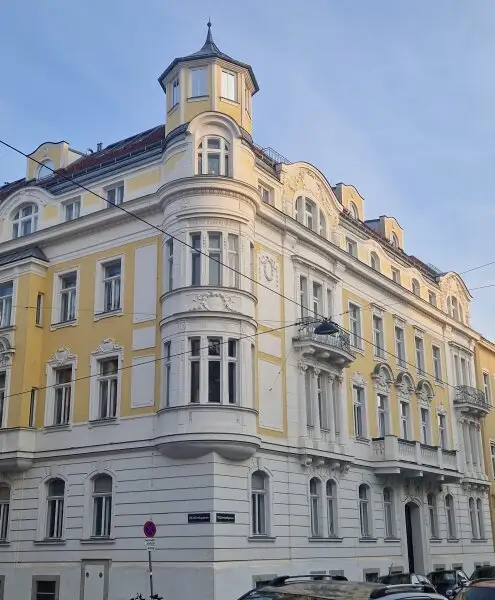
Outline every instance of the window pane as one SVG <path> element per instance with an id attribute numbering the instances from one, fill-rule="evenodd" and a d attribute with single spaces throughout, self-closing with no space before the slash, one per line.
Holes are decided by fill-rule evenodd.
<path id="1" fill-rule="evenodd" d="M 112 480 L 110 476 L 104 475 L 99 475 L 94 480 L 94 493 L 111 493 L 112 489 Z"/>
<path id="2" fill-rule="evenodd" d="M 236 371 L 237 367 L 236 363 L 232 362 L 229 362 L 228 367 L 228 377 L 229 399 L 229 403 L 234 404 L 237 400 L 237 375 Z"/>
<path id="3" fill-rule="evenodd" d="M 199 403 L 200 379 L 200 361 L 192 361 L 191 364 L 191 379 L 190 386 L 191 384 L 190 403 Z"/>
<path id="4" fill-rule="evenodd" d="M 221 398 L 221 388 L 220 384 L 221 380 L 220 376 L 221 370 L 221 365 L 220 361 L 213 360 L 208 362 L 208 402 L 220 402 Z"/>
<path id="5" fill-rule="evenodd" d="M 207 156 L 207 166 L 209 175 L 216 175 L 214 176 L 220 175 L 220 154 L 214 153 L 209 153 Z"/>

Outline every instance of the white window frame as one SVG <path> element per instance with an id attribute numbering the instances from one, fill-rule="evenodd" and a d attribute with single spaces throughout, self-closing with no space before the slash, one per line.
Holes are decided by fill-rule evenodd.
<path id="1" fill-rule="evenodd" d="M 59 360 L 56 353 L 54 358 L 49 361 L 46 366 L 46 382 L 47 380 L 44 422 L 44 427 L 68 427 L 72 422 L 75 397 L 75 384 L 77 365 L 77 358 L 66 349 L 62 349 L 65 351 L 65 356 Z M 56 395 L 56 372 L 61 369 L 71 369 L 70 396 L 70 406 L 69 419 L 68 423 L 55 425 L 53 417 L 55 409 Z"/>
<path id="2" fill-rule="evenodd" d="M 395 499 L 394 490 L 390 486 L 386 486 L 382 492 L 382 497 L 384 509 L 384 535 L 386 539 L 395 539 L 397 535 L 396 527 L 395 510 Z M 386 499 L 386 492 L 390 493 L 389 494 L 389 499 Z"/>
<path id="3" fill-rule="evenodd" d="M 81 215 L 81 199 L 79 195 L 66 201 L 62 203 L 63 213 L 63 217 L 64 222 L 72 221 L 78 219 Z M 69 215 L 70 212 L 72 212 L 72 215 Z"/>
<path id="4" fill-rule="evenodd" d="M 122 314 L 124 313 L 125 287 L 125 254 L 120 254 L 118 255 L 111 255 L 96 262 L 95 279 L 94 315 L 94 321 Z M 120 260 L 121 275 L 120 276 L 120 309 L 114 311 L 104 312 L 104 299 L 105 289 L 104 285 L 105 271 L 105 267 L 110 264 L 118 260 Z"/>
<path id="5" fill-rule="evenodd" d="M 261 469 L 257 469 L 249 473 L 249 495 L 250 517 L 250 534 L 252 538 L 265 537 L 269 537 L 271 525 L 271 479 L 268 473 Z M 257 488 L 253 487 L 253 475 L 262 474 L 263 488 Z M 264 513 L 262 520 L 259 516 L 259 509 L 260 503 L 262 503 Z"/>
<path id="6" fill-rule="evenodd" d="M 367 439 L 367 406 L 366 392 L 364 387 L 353 385 L 353 428 L 355 437 L 359 439 Z M 358 427 L 356 427 L 358 420 L 360 421 L 361 434 L 358 431 Z M 358 407 L 360 407 L 360 419 L 356 418 L 358 417 Z M 358 400 L 362 399 L 362 401 Z"/>
<path id="7" fill-rule="evenodd" d="M 437 307 L 437 297 L 436 293 L 430 290 L 428 292 L 428 300 L 431 305 L 435 307 Z"/>
<path id="8" fill-rule="evenodd" d="M 45 179 L 54 175 L 55 167 L 55 163 L 50 159 L 45 159 L 39 165 L 37 169 L 36 176 L 37 181 Z"/>
<path id="9" fill-rule="evenodd" d="M 395 267 L 391 267 L 391 270 L 392 280 L 396 283 L 400 285 L 401 285 L 401 271 Z"/>
<path id="10" fill-rule="evenodd" d="M 420 406 L 419 409 L 420 438 L 421 443 L 425 445 L 431 445 L 431 408 L 424 406 Z M 426 421 L 423 421 L 423 411 L 426 411 Z"/>
<path id="11" fill-rule="evenodd" d="M 411 290 L 414 295 L 418 297 L 421 297 L 421 286 L 419 280 L 415 278 L 411 278 Z"/>
<path id="12" fill-rule="evenodd" d="M 479 497 L 475 499 L 476 504 L 477 526 L 478 531 L 479 539 L 486 539 L 485 526 L 483 510 L 483 499 Z"/>
<path id="13" fill-rule="evenodd" d="M 6 490 L 8 497 L 7 499 L 0 499 L 0 542 L 7 542 L 9 538 L 10 523 L 11 511 L 12 491 L 12 487 L 6 483 L 1 482 L 0 486 L 0 490 Z"/>
<path id="14" fill-rule="evenodd" d="M 491 389 L 490 375 L 487 371 L 483 371 L 482 373 L 483 383 L 483 389 L 485 397 L 486 402 L 490 405 L 493 405 Z"/>
<path id="15" fill-rule="evenodd" d="M 12 287 L 12 291 L 10 295 L 5 295 L 0 297 L 0 328 L 11 327 L 15 322 L 14 318 L 15 306 L 14 297 L 16 289 L 16 285 L 13 279 L 8 279 L 4 281 L 0 281 L 0 285 L 7 285 L 11 284 Z"/>
<path id="16" fill-rule="evenodd" d="M 194 236 L 199 236 L 199 245 L 197 249 L 188 248 L 188 275 L 187 280 L 192 287 L 200 286 L 219 287 L 237 289 L 241 289 L 242 285 L 240 272 L 244 257 L 242 249 L 243 245 L 241 236 L 237 233 L 228 231 L 208 230 L 199 230 L 190 232 L 189 237 L 189 245 L 193 245 Z M 219 268 L 220 280 L 218 283 L 210 283 L 210 251 L 214 256 L 218 263 L 211 259 L 214 266 Z M 199 282 L 193 280 L 193 255 L 198 257 L 199 273 Z M 210 249 L 209 244 L 211 235 L 220 237 L 219 247 Z M 231 249 L 230 243 L 231 239 L 236 239 L 237 248 L 235 251 Z"/>
<path id="17" fill-rule="evenodd" d="M 78 273 L 77 270 L 67 272 L 62 275 L 58 275 L 59 281 L 59 294 L 60 310 L 57 323 L 55 324 L 69 323 L 77 320 L 78 308 Z M 73 284 L 69 285 L 63 285 L 69 278 L 73 279 L 75 275 L 75 280 Z"/>
<path id="18" fill-rule="evenodd" d="M 94 421 L 99 423 L 112 422 L 119 419 L 121 408 L 122 384 L 122 369 L 124 357 L 124 352 L 122 347 L 117 344 L 112 340 L 104 340 L 98 349 L 91 353 L 90 364 L 90 409 L 89 420 Z M 113 358 L 118 360 L 117 371 L 117 390 L 116 417 L 102 420 L 99 417 L 99 377 L 100 361 Z"/>
<path id="19" fill-rule="evenodd" d="M 231 142 L 221 136 L 215 135 L 206 135 L 199 140 L 197 146 L 197 156 L 196 163 L 197 175 L 219 177 L 230 177 L 233 163 L 231 158 L 232 148 Z M 219 161 L 218 173 L 210 172 L 209 159 L 210 155 L 218 155 Z M 219 140 L 219 148 L 213 148 L 209 147 L 209 140 Z"/>
<path id="20" fill-rule="evenodd" d="M 12 239 L 16 239 L 30 235 L 34 233 L 38 230 L 38 224 L 39 208 L 37 204 L 33 202 L 29 203 L 24 203 L 18 206 L 13 213 L 12 222 Z M 31 223 L 30 229 L 32 230 L 27 233 L 22 233 L 22 225 L 27 222 Z M 31 206 L 34 210 L 28 215 L 22 216 L 21 213 L 26 206 Z M 19 215 L 17 219 L 15 215 Z"/>
<path id="21" fill-rule="evenodd" d="M 262 202 L 271 206 L 274 206 L 273 189 L 269 187 L 261 181 L 258 181 L 258 190 Z"/>
<path id="22" fill-rule="evenodd" d="M 372 314 L 373 344 L 374 342 L 374 355 L 383 360 L 386 356 L 385 339 L 384 320 L 382 316 L 376 314 Z"/>
<path id="23" fill-rule="evenodd" d="M 373 251 L 371 252 L 370 253 L 370 267 L 375 271 L 379 273 L 381 272 L 381 268 L 380 259 L 377 253 Z"/>
<path id="24" fill-rule="evenodd" d="M 104 187 L 104 191 L 106 199 L 106 208 L 110 208 L 122 205 L 125 200 L 125 186 L 123 181 Z M 114 195 L 114 202 L 111 201 L 110 196 Z"/>
<path id="25" fill-rule="evenodd" d="M 178 74 L 173 80 L 170 85 L 171 93 L 171 105 L 170 110 L 176 107 L 180 102 L 180 80 Z"/>
<path id="26" fill-rule="evenodd" d="M 360 538 L 365 539 L 372 538 L 373 534 L 372 509 L 372 489 L 367 483 L 361 483 L 358 487 L 358 503 L 360 527 Z M 361 489 L 363 485 L 366 490 L 366 498 L 361 498 Z"/>
<path id="27" fill-rule="evenodd" d="M 163 343 L 163 406 L 167 408 L 171 406 L 171 381 L 172 359 L 172 340 L 168 340 Z"/>
<path id="28" fill-rule="evenodd" d="M 468 502 L 468 511 L 470 523 L 471 531 L 471 535 L 472 539 L 478 539 L 479 537 L 478 529 L 477 516 L 476 503 L 474 497 L 469 497 Z"/>
<path id="29" fill-rule="evenodd" d="M 231 71 L 226 69 L 222 69 L 221 74 L 221 96 L 220 96 L 222 100 L 228 100 L 232 102 L 237 102 L 238 96 L 238 75 L 235 71 Z"/>
<path id="30" fill-rule="evenodd" d="M 410 402 L 402 398 L 399 402 L 399 408 L 400 430 L 400 439 L 411 440 L 411 406 Z M 406 407 L 406 413 L 404 416 L 402 409 L 403 406 Z"/>
<path id="31" fill-rule="evenodd" d="M 320 478 L 316 477 L 312 477 L 309 482 L 309 500 L 310 532 L 310 536 L 318 538 L 322 537 L 323 530 L 322 527 L 322 482 Z"/>
<path id="32" fill-rule="evenodd" d="M 44 293 L 39 292 L 37 295 L 36 309 L 35 316 L 35 324 L 38 326 L 43 326 L 44 318 L 43 320 L 44 301 L 44 297 L 45 297 Z"/>
<path id="33" fill-rule="evenodd" d="M 441 347 L 432 343 L 432 353 L 433 373 L 436 384 L 443 384 L 442 356 Z M 436 349 L 438 352 L 438 356 L 435 356 Z"/>
<path id="34" fill-rule="evenodd" d="M 196 99 L 204 98 L 208 96 L 208 67 L 205 65 L 190 68 L 189 73 L 189 99 Z M 200 73 L 202 74 L 200 82 L 196 81 L 197 84 L 200 83 L 201 85 L 195 85 L 195 74 Z"/>
<path id="35" fill-rule="evenodd" d="M 78 324 L 79 310 L 80 280 L 80 267 L 76 266 L 73 268 L 56 272 L 54 276 L 53 295 L 51 317 L 51 329 L 62 327 L 71 326 L 75 326 Z M 75 310 L 75 320 L 61 322 L 62 301 L 61 303 L 62 285 L 62 278 L 72 273 L 76 274 Z"/>
<path id="36" fill-rule="evenodd" d="M 448 423 L 446 414 L 438 412 L 437 414 L 438 428 L 438 444 L 441 449 L 447 450 L 449 446 Z"/>
<path id="37" fill-rule="evenodd" d="M 353 347 L 359 350 L 363 350 L 362 327 L 362 310 L 360 306 L 351 300 L 348 305 L 349 317 L 350 342 Z M 353 310 L 356 309 L 357 316 L 355 319 L 353 316 Z M 357 324 L 354 328 L 353 323 Z"/>
<path id="38" fill-rule="evenodd" d="M 326 513 L 327 519 L 327 529 L 328 537 L 331 538 L 337 537 L 339 529 L 338 524 L 338 487 L 336 481 L 333 479 L 328 479 L 325 484 Z M 328 492 L 330 487 L 330 493 Z"/>
<path id="39" fill-rule="evenodd" d="M 356 241 L 351 238 L 347 237 L 345 239 L 346 246 L 346 250 L 349 255 L 356 258 L 358 257 L 358 245 Z"/>
<path id="40" fill-rule="evenodd" d="M 425 357 L 425 344 L 424 339 L 422 336 L 415 334 L 414 339 L 415 356 L 416 366 L 417 373 L 424 376 L 426 374 Z M 420 342 L 419 344 L 416 342 Z"/>
<path id="41" fill-rule="evenodd" d="M 439 539 L 438 514 L 437 499 L 436 495 L 431 492 L 427 494 L 428 521 L 429 530 L 431 539 Z"/>
<path id="42" fill-rule="evenodd" d="M 388 395 L 384 394 L 377 394 L 376 398 L 377 420 L 377 427 L 378 437 L 384 437 L 389 435 L 390 431 L 389 416 L 390 408 L 389 403 L 389 399 Z M 384 402 L 380 407 L 380 401 Z"/>
<path id="43" fill-rule="evenodd" d="M 101 472 L 96 474 L 91 478 L 90 483 L 90 535 L 91 539 L 111 539 L 113 531 L 114 525 L 115 489 L 115 478 L 110 474 L 106 472 Z M 102 528 L 102 531 L 108 530 L 108 533 L 103 533 L 99 535 L 96 535 L 96 498 L 105 498 L 102 502 L 102 514 L 106 514 L 104 509 L 108 502 L 108 498 L 110 498 L 110 507 L 109 516 L 110 520 L 109 527 Z M 110 477 L 112 484 L 111 492 L 95 492 L 94 489 L 96 479 L 102 476 Z"/>
<path id="44" fill-rule="evenodd" d="M 66 481 L 60 477 L 51 477 L 45 484 L 46 489 L 45 506 L 46 513 L 44 539 L 51 540 L 60 540 L 64 539 L 66 511 L 67 485 Z M 50 484 L 57 480 L 60 481 L 64 484 L 64 491 L 63 495 L 57 495 L 51 496 L 49 493 Z M 50 509 L 51 503 L 54 503 L 56 507 L 54 525 L 54 535 L 50 535 L 49 531 L 51 523 L 50 518 Z"/>
<path id="45" fill-rule="evenodd" d="M 495 442 L 491 441 L 490 444 L 491 463 L 492 465 L 492 478 L 495 479 Z"/>
<path id="46" fill-rule="evenodd" d="M 165 245 L 165 292 L 171 292 L 174 288 L 174 239 L 170 237 L 166 240 Z"/>

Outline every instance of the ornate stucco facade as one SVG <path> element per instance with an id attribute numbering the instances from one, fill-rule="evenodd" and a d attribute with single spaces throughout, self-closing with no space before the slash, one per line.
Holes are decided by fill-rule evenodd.
<path id="1" fill-rule="evenodd" d="M 41 580 L 63 598 L 80 589 L 83 600 L 118 599 L 147 590 L 148 576 L 142 524 L 151 517 L 158 527 L 154 560 L 155 590 L 168 597 L 228 600 L 275 574 L 342 571 L 351 579 L 371 579 L 391 568 L 427 572 L 437 567 L 495 561 L 481 428 L 491 406 L 476 385 L 474 349 L 480 336 L 470 328 L 469 293 L 459 275 L 441 272 L 405 253 L 404 231 L 393 217 L 365 220 L 365 202 L 353 185 L 332 185 L 311 163 L 290 162 L 272 150 L 259 148 L 252 140 L 252 97 L 259 89 L 252 68 L 221 53 L 209 34 L 200 52 L 174 60 L 158 80 L 166 95 L 167 123 L 87 155 L 76 152 L 65 142 L 42 144 L 28 159 L 26 178 L 0 188 L 0 323 L 2 404 L 0 438 L 0 582 L 6 593 L 28 596 Z M 339 326 L 330 336 L 314 330 L 327 317 Z"/>

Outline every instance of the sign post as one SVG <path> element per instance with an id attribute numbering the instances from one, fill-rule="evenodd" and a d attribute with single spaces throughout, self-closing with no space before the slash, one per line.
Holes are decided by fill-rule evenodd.
<path id="1" fill-rule="evenodd" d="M 157 529 L 155 523 L 149 520 L 144 523 L 143 530 L 144 534 L 146 538 L 145 543 L 145 547 L 148 552 L 148 560 L 150 583 L 150 597 L 154 598 L 153 581 L 151 552 L 155 549 L 155 540 L 153 539 L 156 534 Z"/>

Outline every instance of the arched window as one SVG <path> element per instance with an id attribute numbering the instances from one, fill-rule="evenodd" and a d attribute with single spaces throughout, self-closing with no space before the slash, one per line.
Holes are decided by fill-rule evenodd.
<path id="1" fill-rule="evenodd" d="M 359 220 L 359 214 L 358 210 L 356 206 L 353 202 L 350 202 L 348 206 L 348 209 L 351 217 L 356 220 Z"/>
<path id="2" fill-rule="evenodd" d="M 463 321 L 463 313 L 462 306 L 459 301 L 458 298 L 454 296 L 450 296 L 448 299 L 448 303 L 449 313 L 452 318 L 462 323 Z"/>
<path id="3" fill-rule="evenodd" d="M 455 539 L 456 537 L 455 511 L 454 504 L 454 500 L 452 494 L 447 494 L 445 497 L 446 523 L 447 521 L 447 537 L 450 539 Z"/>
<path id="4" fill-rule="evenodd" d="M 320 232 L 320 235 L 324 235 L 321 231 L 322 222 L 326 230 L 326 221 L 324 216 L 320 211 L 320 220 L 318 223 L 318 210 L 316 204 L 311 199 L 300 196 L 296 199 L 295 212 L 296 220 L 304 225 L 309 229 Z M 323 222 L 321 221 L 321 217 L 323 217 Z"/>
<path id="5" fill-rule="evenodd" d="M 411 283 L 411 287 L 413 294 L 417 295 L 415 296 L 420 296 L 420 285 L 417 279 L 413 278 L 412 277 Z"/>
<path id="6" fill-rule="evenodd" d="M 436 539 L 439 537 L 438 532 L 438 522 L 437 507 L 436 498 L 434 494 L 430 493 L 427 496 L 428 511 L 429 519 L 430 537 Z"/>
<path id="7" fill-rule="evenodd" d="M 65 489 L 65 482 L 59 477 L 48 482 L 47 501 L 46 539 L 61 539 L 63 535 L 64 505 Z"/>
<path id="8" fill-rule="evenodd" d="M 319 235 L 325 238 L 327 237 L 326 219 L 324 213 L 320 209 L 319 218 Z"/>
<path id="9" fill-rule="evenodd" d="M 393 247 L 397 249 L 399 248 L 399 241 L 398 236 L 394 233 L 396 232 L 392 232 L 390 238 L 390 242 Z"/>
<path id="10" fill-rule="evenodd" d="M 42 163 L 39 167 L 37 173 L 37 180 L 39 180 L 47 178 L 53 175 L 54 168 L 54 164 L 52 160 L 46 160 L 42 162 Z"/>
<path id="11" fill-rule="evenodd" d="M 391 538 L 396 537 L 395 524 L 394 505 L 394 501 L 393 490 L 387 486 L 383 491 L 384 516 L 385 524 L 385 538 Z"/>
<path id="12" fill-rule="evenodd" d="M 335 537 L 337 534 L 337 487 L 335 481 L 329 479 L 326 484 L 327 517 L 328 525 L 328 533 L 329 537 Z"/>
<path id="13" fill-rule="evenodd" d="M 17 210 L 13 217 L 13 230 L 12 237 L 15 239 L 33 233 L 37 230 L 38 214 L 38 208 L 36 204 L 26 204 Z"/>
<path id="14" fill-rule="evenodd" d="M 311 533 L 312 538 L 321 536 L 321 481 L 315 477 L 310 480 L 309 488 L 310 494 L 310 511 Z"/>
<path id="15" fill-rule="evenodd" d="M 474 498 L 470 497 L 468 502 L 469 506 L 469 511 L 471 530 L 473 539 L 478 539 L 477 522 L 476 506 L 475 503 Z"/>
<path id="16" fill-rule="evenodd" d="M 361 537 L 371 537 L 371 518 L 370 495 L 370 488 L 364 484 L 359 485 L 359 507 L 360 525 L 360 529 Z"/>
<path id="17" fill-rule="evenodd" d="M 96 476 L 93 480 L 93 513 L 92 536 L 101 538 L 110 537 L 112 521 L 112 500 L 113 482 L 111 476 L 104 474 Z"/>
<path id="18" fill-rule="evenodd" d="M 478 526 L 478 533 L 480 538 L 483 539 L 485 538 L 484 522 L 483 515 L 483 507 L 481 498 L 478 498 L 476 501 L 477 522 Z"/>
<path id="19" fill-rule="evenodd" d="M 378 272 L 380 272 L 380 260 L 378 256 L 375 252 L 371 252 L 370 255 L 370 265 L 372 269 Z"/>
<path id="20" fill-rule="evenodd" d="M 212 136 L 203 137 L 198 147 L 197 162 L 197 171 L 198 175 L 226 176 L 230 176 L 229 159 L 229 144 L 224 138 Z"/>
<path id="21" fill-rule="evenodd" d="M 8 538 L 9 523 L 10 501 L 10 487 L 6 485 L 0 485 L 0 542 L 5 542 Z"/>
<path id="22" fill-rule="evenodd" d="M 251 477 L 251 503 L 252 525 L 252 536 L 266 536 L 268 533 L 268 476 L 262 471 L 255 471 Z"/>

